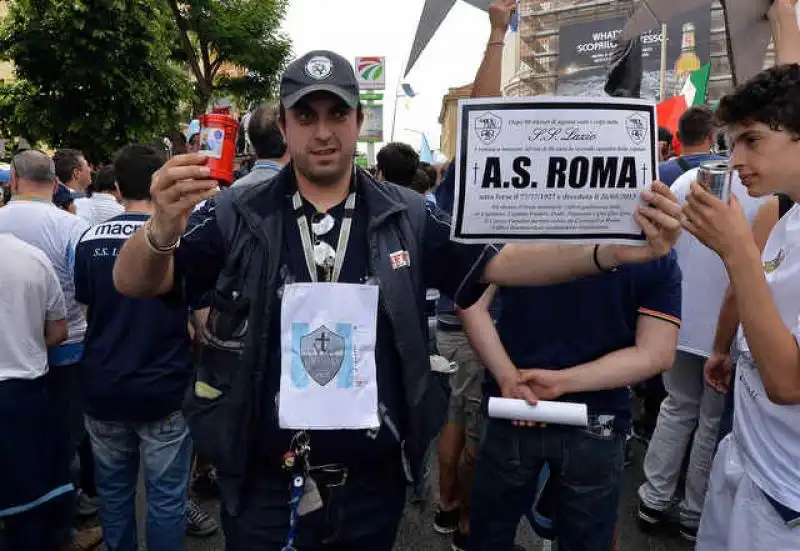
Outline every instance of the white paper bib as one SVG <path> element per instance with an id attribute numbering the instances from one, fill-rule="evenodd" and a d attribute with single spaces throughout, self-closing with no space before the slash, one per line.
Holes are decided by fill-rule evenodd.
<path id="1" fill-rule="evenodd" d="M 379 288 L 374 285 L 331 283 L 297 283 L 284 286 L 281 310 L 281 375 L 278 407 L 279 427 L 297 430 L 375 429 L 379 427 L 378 400 L 375 353 Z"/>

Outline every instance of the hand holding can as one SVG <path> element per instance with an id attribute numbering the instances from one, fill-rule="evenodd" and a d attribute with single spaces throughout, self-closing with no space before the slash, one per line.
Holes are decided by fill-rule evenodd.
<path id="1" fill-rule="evenodd" d="M 727 162 L 719 161 L 707 161 L 702 163 L 698 169 L 697 177 L 697 181 L 707 189 L 712 194 L 721 200 L 726 203 L 730 203 L 732 173 Z"/>

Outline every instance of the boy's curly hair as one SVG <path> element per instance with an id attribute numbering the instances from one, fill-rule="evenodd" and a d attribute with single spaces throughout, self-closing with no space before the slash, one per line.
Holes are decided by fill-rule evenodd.
<path id="1" fill-rule="evenodd" d="M 722 125 L 729 125 L 756 122 L 764 123 L 773 130 L 785 130 L 792 134 L 796 139 L 800 139 L 800 65 L 796 64 L 776 66 L 763 71 L 721 99 L 716 112 L 717 121 Z"/>

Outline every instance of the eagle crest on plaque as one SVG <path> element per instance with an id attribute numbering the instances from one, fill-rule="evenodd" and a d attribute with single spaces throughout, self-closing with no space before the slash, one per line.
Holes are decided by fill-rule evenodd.
<path id="1" fill-rule="evenodd" d="M 489 145 L 494 142 L 499 135 L 502 129 L 502 119 L 498 116 L 490 112 L 488 112 L 478 116 L 475 120 L 474 124 L 474 128 L 477 136 L 485 145 Z"/>
<path id="2" fill-rule="evenodd" d="M 632 142 L 636 145 L 642 144 L 646 138 L 647 131 L 646 130 L 646 124 L 644 118 L 638 114 L 628 116 L 625 122 L 625 127 Z"/>
<path id="3" fill-rule="evenodd" d="M 321 386 L 325 386 L 331 382 L 339 372 L 343 364 L 345 348 L 345 339 L 323 325 L 300 339 L 300 356 L 303 367 L 312 379 Z"/>

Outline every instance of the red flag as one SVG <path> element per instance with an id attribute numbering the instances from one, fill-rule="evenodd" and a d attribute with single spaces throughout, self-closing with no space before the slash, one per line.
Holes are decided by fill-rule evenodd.
<path id="1" fill-rule="evenodd" d="M 678 122 L 683 113 L 688 109 L 685 98 L 682 94 L 668 99 L 662 102 L 657 105 L 657 126 L 666 128 L 670 130 L 674 136 L 673 141 L 673 148 L 676 154 L 680 155 L 680 145 L 677 138 Z"/>

